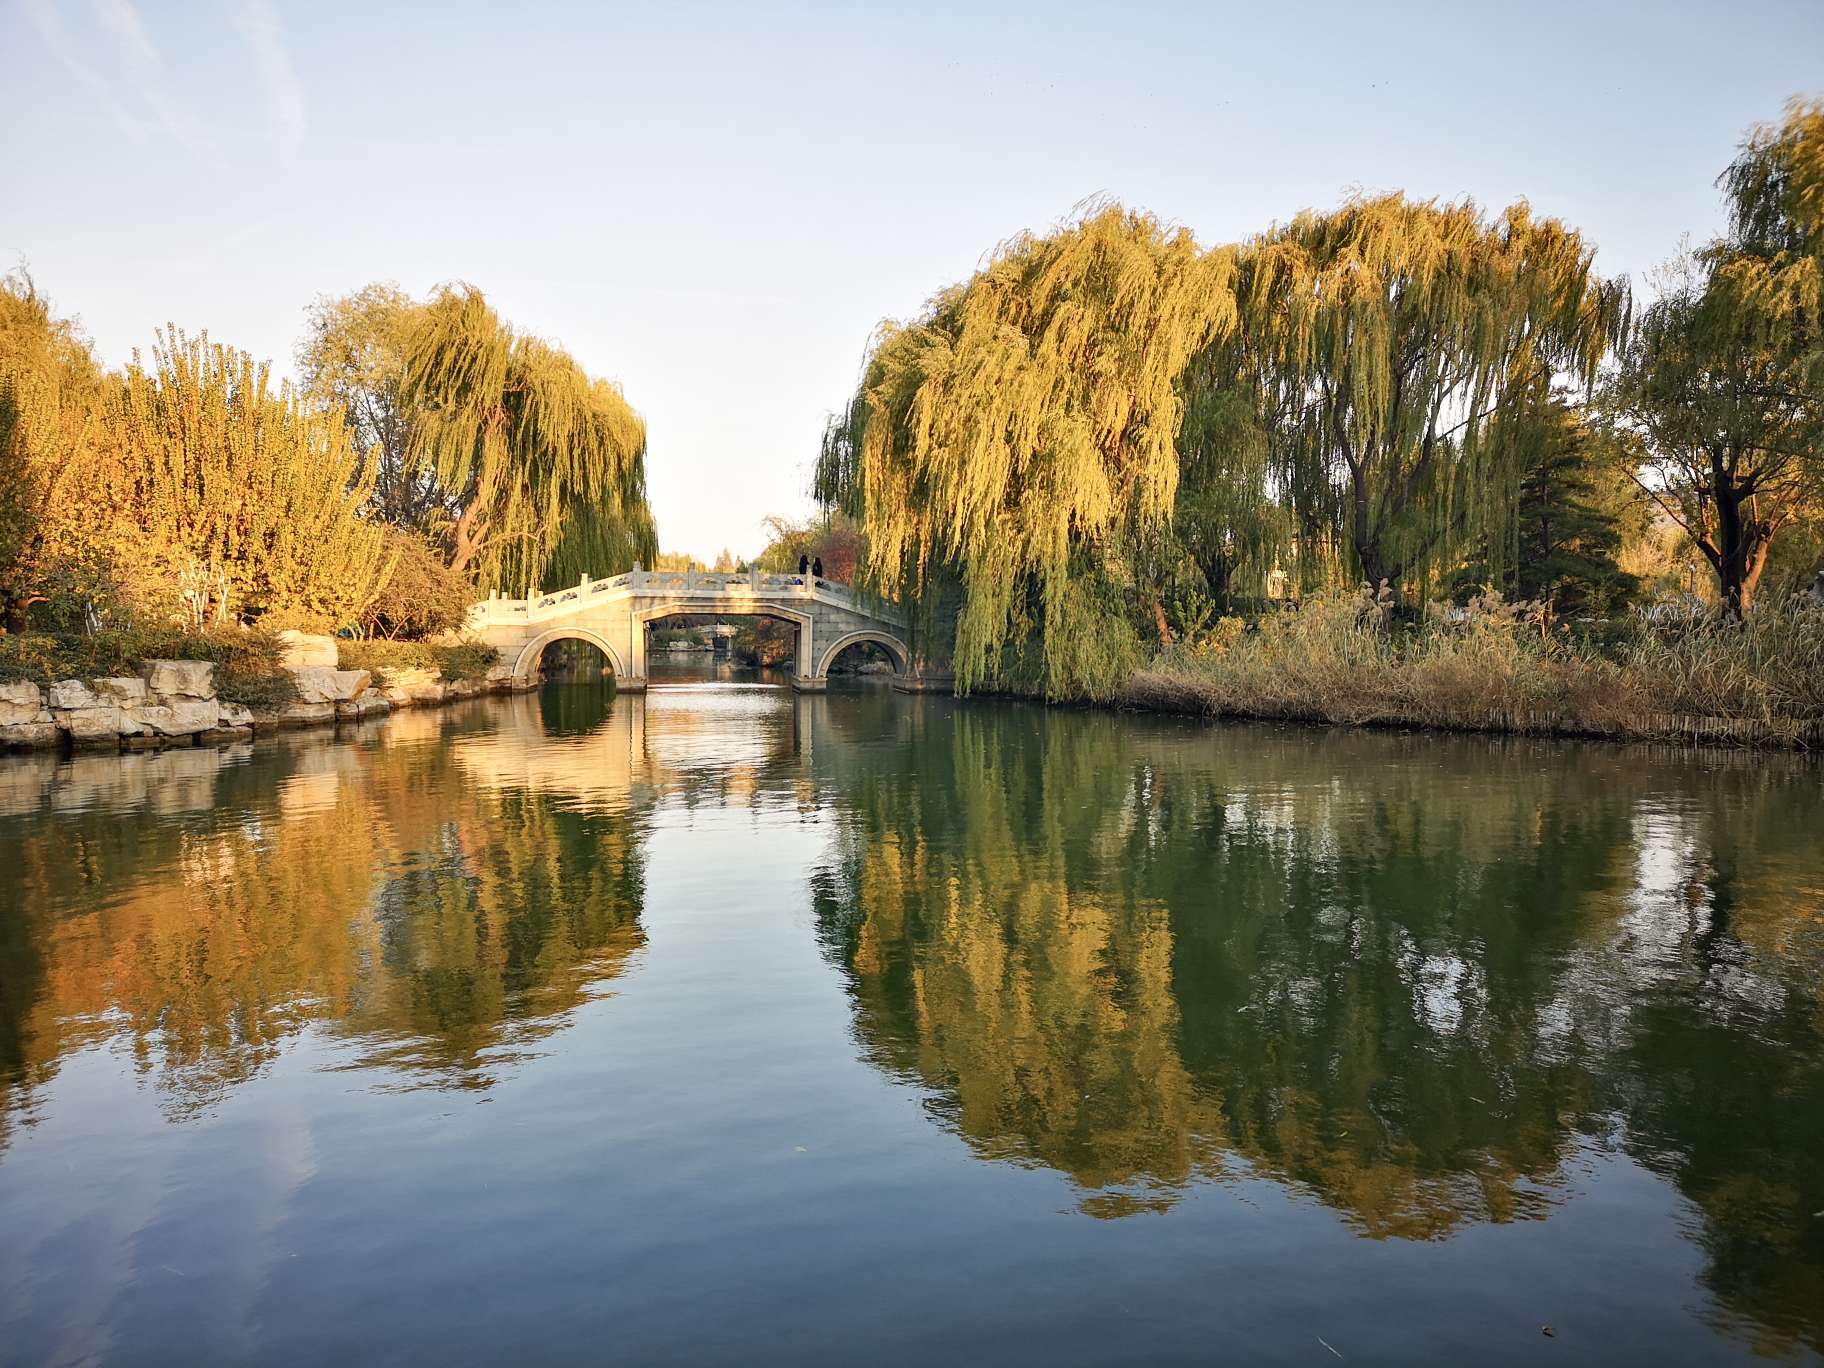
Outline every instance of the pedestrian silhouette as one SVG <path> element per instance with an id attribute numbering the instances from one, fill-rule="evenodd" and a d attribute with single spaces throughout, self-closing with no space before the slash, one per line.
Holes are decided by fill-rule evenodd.
<path id="1" fill-rule="evenodd" d="M 820 556 L 813 561 L 812 570 L 812 575 L 816 578 L 821 578 L 823 574 L 823 568 Z"/>
<path id="2" fill-rule="evenodd" d="M 800 555 L 798 566 L 798 572 L 801 577 L 809 572 L 809 558 L 805 555 Z"/>

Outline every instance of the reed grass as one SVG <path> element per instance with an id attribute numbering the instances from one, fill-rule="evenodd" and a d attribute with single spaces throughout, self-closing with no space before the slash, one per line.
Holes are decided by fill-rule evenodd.
<path id="1" fill-rule="evenodd" d="M 1211 715 L 1332 723 L 1644 738 L 1689 737 L 1740 744 L 1824 746 L 1824 610 L 1803 601 L 1762 607 L 1744 621 L 1704 614 L 1659 621 L 1640 614 L 1597 631 L 1564 624 L 1547 627 L 1535 605 L 1479 600 L 1466 611 L 1429 610 L 1417 623 L 1396 623 L 1390 602 L 1364 592 L 1313 597 L 1296 610 L 1266 614 L 1252 624 L 1228 618 L 1197 640 L 1173 645 L 1132 678 L 1120 701 L 1130 706 Z"/>

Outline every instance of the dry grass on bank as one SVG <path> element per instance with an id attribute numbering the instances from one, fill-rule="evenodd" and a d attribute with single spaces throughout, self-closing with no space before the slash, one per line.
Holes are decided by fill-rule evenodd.
<path id="1" fill-rule="evenodd" d="M 1455 616 L 1433 607 L 1419 624 L 1396 626 L 1386 603 L 1363 593 L 1309 599 L 1297 610 L 1268 615 L 1252 626 L 1227 618 L 1197 641 L 1172 647 L 1134 677 L 1121 700 L 1131 706 L 1176 712 L 1349 724 L 1622 736 L 1684 736 L 1762 744 L 1824 744 L 1824 611 L 1805 604 L 1764 606 L 1744 622 L 1709 616 L 1655 622 L 1639 616 L 1611 626 L 1601 643 L 1563 626 L 1544 632 L 1531 606 L 1479 601 Z"/>

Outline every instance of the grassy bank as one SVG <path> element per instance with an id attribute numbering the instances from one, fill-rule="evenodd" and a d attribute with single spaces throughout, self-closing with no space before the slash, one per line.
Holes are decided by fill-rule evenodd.
<path id="1" fill-rule="evenodd" d="M 1119 700 L 1125 706 L 1196 714 L 1330 723 L 1639 738 L 1677 737 L 1748 744 L 1824 747 L 1824 612 L 1814 607 L 1766 605 L 1745 622 L 1709 616 L 1657 622 L 1639 616 L 1586 631 L 1565 624 L 1546 629 L 1527 607 L 1480 601 L 1458 615 L 1432 609 L 1418 622 L 1396 623 L 1388 606 L 1364 594 L 1324 596 L 1250 624 L 1225 618 L 1194 641 L 1173 646 L 1135 675 Z"/>

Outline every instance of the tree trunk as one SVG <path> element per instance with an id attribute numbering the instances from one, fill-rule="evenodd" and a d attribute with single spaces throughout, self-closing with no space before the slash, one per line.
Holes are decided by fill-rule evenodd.
<path id="1" fill-rule="evenodd" d="M 486 522 L 480 515 L 480 505 L 477 500 L 465 508 L 454 527 L 452 551 L 449 564 L 451 569 L 459 573 L 466 572 L 470 563 L 481 548 L 486 536 Z"/>
<path id="2" fill-rule="evenodd" d="M 1754 594 L 1767 560 L 1772 530 L 1766 522 L 1753 516 L 1751 496 L 1744 494 L 1736 477 L 1713 462 L 1713 485 L 1717 514 L 1716 549 L 1712 559 L 1726 611 L 1738 618 L 1752 611 Z"/>
<path id="3" fill-rule="evenodd" d="M 1378 538 L 1370 532 L 1369 502 L 1364 480 L 1359 470 L 1352 469 L 1353 538 L 1358 561 L 1358 567 L 1366 584 L 1371 588 L 1377 588 L 1384 576 L 1384 559 Z"/>

